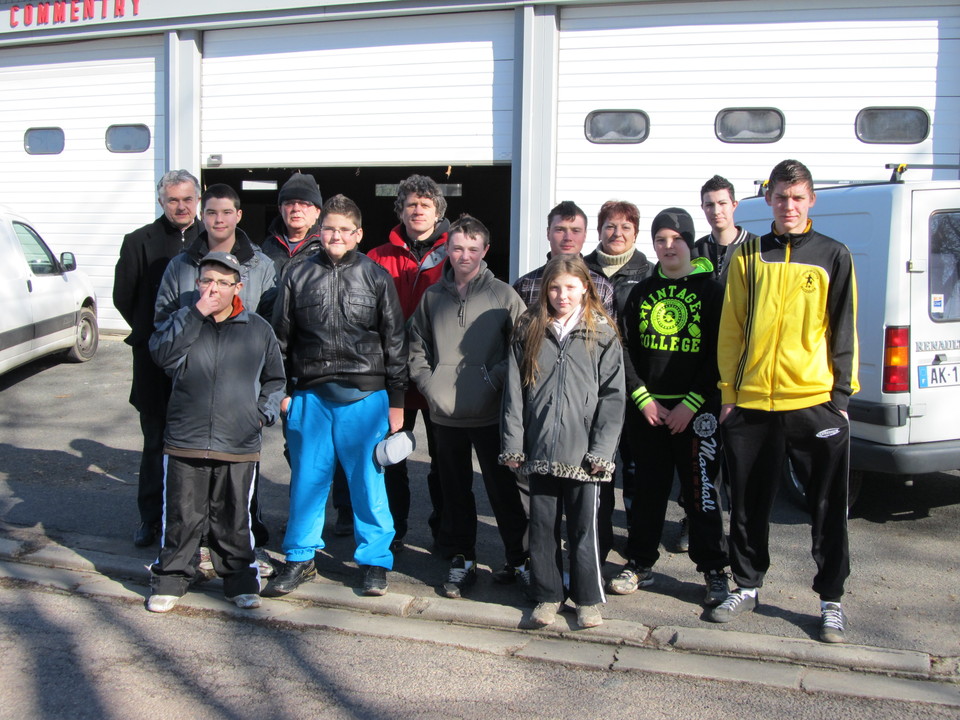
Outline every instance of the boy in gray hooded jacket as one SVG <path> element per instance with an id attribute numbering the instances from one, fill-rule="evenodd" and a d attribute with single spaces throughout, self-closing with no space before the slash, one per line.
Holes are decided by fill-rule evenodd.
<path id="1" fill-rule="evenodd" d="M 456 598 L 476 580 L 476 555 L 477 513 L 472 486 L 473 473 L 471 447 L 476 451 L 486 489 L 506 551 L 505 573 L 526 578 L 527 545 L 526 540 L 527 517 L 513 473 L 496 462 L 500 451 L 499 423 L 502 387 L 506 373 L 508 349 L 514 323 L 524 310 L 523 301 L 510 286 L 496 279 L 483 260 L 489 248 L 489 231 L 480 221 L 466 214 L 450 227 L 447 244 L 447 259 L 440 281 L 427 290 L 409 324 L 409 374 L 428 402 L 435 433 L 437 459 L 443 500 L 438 543 L 444 555 L 453 559 L 443 590 L 446 596 Z"/>

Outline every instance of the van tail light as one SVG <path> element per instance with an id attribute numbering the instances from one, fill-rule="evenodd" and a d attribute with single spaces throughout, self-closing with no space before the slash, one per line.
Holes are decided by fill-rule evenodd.
<path id="1" fill-rule="evenodd" d="M 910 390 L 909 332 L 909 326 L 902 327 L 887 327 L 885 331 L 883 375 L 882 391 L 886 393 L 906 392 Z"/>

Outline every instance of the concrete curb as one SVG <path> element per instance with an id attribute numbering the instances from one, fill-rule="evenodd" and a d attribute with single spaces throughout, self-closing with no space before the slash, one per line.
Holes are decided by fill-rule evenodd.
<path id="1" fill-rule="evenodd" d="M 563 612 L 551 627 L 534 631 L 525 628 L 529 610 L 498 604 L 420 596 L 393 591 L 382 597 L 364 597 L 358 590 L 321 579 L 302 585 L 293 596 L 266 600 L 258 610 L 240 610 L 223 600 L 218 579 L 185 595 L 178 607 L 215 612 L 257 621 L 275 621 L 385 637 L 395 637 L 599 669 L 646 671 L 840 694 L 960 706 L 960 685 L 955 665 L 939 663 L 926 653 L 851 645 L 825 645 L 819 642 L 689 627 L 647 627 L 639 623 L 607 619 L 600 628 L 578 629 L 573 613 Z M 147 569 L 142 560 L 98 550 L 77 551 L 54 543 L 0 538 L 0 576 L 78 594 L 116 598 L 129 602 L 142 602 L 146 595 Z M 450 623 L 460 626 L 452 633 Z"/>

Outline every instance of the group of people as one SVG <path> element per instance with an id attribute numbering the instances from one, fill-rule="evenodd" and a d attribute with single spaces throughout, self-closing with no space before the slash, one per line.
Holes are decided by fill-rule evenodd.
<path id="1" fill-rule="evenodd" d="M 787 452 L 807 490 L 813 522 L 814 589 L 821 597 L 821 640 L 844 642 L 843 586 L 849 571 L 846 525 L 849 430 L 846 401 L 857 390 L 856 285 L 847 247 L 814 231 L 808 214 L 816 199 L 810 172 L 791 159 L 773 168 L 765 194 L 774 216 L 770 232 L 758 238 L 734 224 L 735 188 L 715 175 L 701 188 L 701 206 L 712 232 L 697 240 L 691 215 L 675 206 L 657 214 L 650 225 L 655 265 L 636 247 L 640 212 L 631 202 L 609 201 L 599 209 L 597 250 L 582 257 L 589 221 L 575 202 L 561 202 L 547 215 L 548 262 L 508 286 L 483 262 L 492 238 L 476 217 L 445 220 L 446 200 L 435 181 L 416 174 L 400 183 L 395 207 L 400 221 L 385 243 L 361 254 L 362 216 L 355 202 L 339 194 L 323 203 L 314 178 L 296 173 L 279 191 L 280 216 L 258 247 L 236 226 L 242 215 L 238 195 L 227 185 L 212 185 L 200 196 L 202 232 L 194 219 L 200 183 L 185 171 L 168 172 L 157 185 L 162 217 L 123 239 L 114 302 L 132 329 L 134 375 L 131 402 L 139 409 L 144 437 L 136 544 L 146 546 L 163 536 L 147 608 L 158 613 L 171 609 L 206 565 L 224 578 L 225 597 L 244 608 L 291 592 L 316 574 L 314 554 L 323 547 L 325 508 L 332 486 L 338 531 L 353 532 L 364 594 L 381 596 L 406 533 L 411 494 L 405 461 L 386 465 L 383 441 L 424 422 L 429 454 L 430 529 L 437 551 L 451 563 L 441 586 L 447 597 L 459 598 L 477 581 L 477 519 L 472 460 L 475 452 L 506 555 L 494 581 L 521 583 L 532 602 L 531 625 L 550 626 L 566 598 L 575 604 L 580 627 L 601 625 L 605 593 L 627 594 L 652 584 L 669 496 L 676 475 L 689 529 L 689 554 L 705 581 L 706 620 L 725 623 L 755 608 L 767 568 L 770 512 Z M 268 538 L 257 503 L 261 427 L 282 420 L 291 472 L 289 514 L 280 566 L 264 551 Z M 619 467 L 629 523 L 623 567 L 605 582 L 601 570 L 613 545 L 614 474 Z M 730 506 L 729 542 L 724 527 L 721 496 Z M 561 552 L 564 516 L 568 562 Z"/>

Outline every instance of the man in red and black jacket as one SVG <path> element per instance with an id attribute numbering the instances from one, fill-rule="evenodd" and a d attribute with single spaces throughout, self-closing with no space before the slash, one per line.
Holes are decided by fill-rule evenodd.
<path id="1" fill-rule="evenodd" d="M 440 279 L 446 257 L 449 222 L 444 216 L 447 204 L 439 185 L 427 176 L 412 175 L 399 184 L 395 207 L 400 223 L 391 230 L 387 242 L 369 251 L 366 255 L 387 270 L 394 280 L 405 319 L 409 319 L 416 309 L 424 292 Z M 435 540 L 440 526 L 441 491 L 435 459 L 433 428 L 426 401 L 412 385 L 405 399 L 404 429 L 413 431 L 418 411 L 422 414 L 427 436 L 428 449 L 431 459 L 427 480 L 432 506 L 429 524 Z M 410 502 L 409 480 L 406 461 L 385 468 L 386 488 L 396 533 L 392 548 L 395 552 L 403 548 L 402 541 L 406 533 Z"/>

